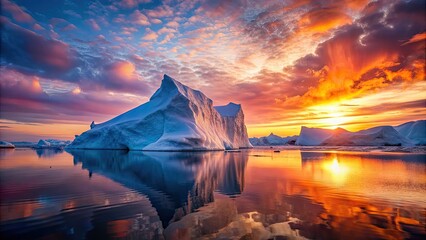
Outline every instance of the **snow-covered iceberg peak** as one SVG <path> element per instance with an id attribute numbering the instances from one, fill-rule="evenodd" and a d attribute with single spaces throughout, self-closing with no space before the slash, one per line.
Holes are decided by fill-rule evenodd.
<path id="1" fill-rule="evenodd" d="M 222 106 L 215 106 L 215 109 L 219 112 L 221 116 L 226 117 L 233 117 L 237 116 L 237 115 L 241 110 L 241 104 L 236 104 L 231 102 L 226 105 Z"/>
<path id="2" fill-rule="evenodd" d="M 213 103 L 211 99 L 210 99 L 206 96 L 200 91 L 192 89 L 184 85 L 178 81 L 165 74 L 162 81 L 160 88 L 151 96 L 150 101 L 158 99 L 164 100 L 165 99 L 170 99 L 176 96 L 176 95 L 180 95 L 184 96 L 189 99 L 199 102 L 199 100 L 204 101 L 206 101 L 211 104 Z"/>
<path id="3" fill-rule="evenodd" d="M 154 93 L 148 102 L 103 123 L 93 124 L 91 129 L 78 136 L 67 148 L 100 149 L 119 149 L 165 151 L 196 150 L 218 150 L 251 147 L 248 139 L 246 127 L 244 123 L 244 115 L 240 105 L 231 103 L 225 106 L 213 107 L 213 101 L 199 91 L 186 86 L 171 77 L 164 75 L 160 88 Z"/>

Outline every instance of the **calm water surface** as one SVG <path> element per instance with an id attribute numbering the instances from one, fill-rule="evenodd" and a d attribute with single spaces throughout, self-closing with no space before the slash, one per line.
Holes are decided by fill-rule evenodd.
<path id="1" fill-rule="evenodd" d="M 0 181 L 1 213 L 0 234 L 2 239 L 212 239 L 426 239 L 426 154 L 337 152 L 321 152 L 294 150 L 284 150 L 278 153 L 271 150 L 250 150 L 239 152 L 172 153 L 146 152 L 98 151 L 91 150 L 66 152 L 47 150 L 13 149 L 0 151 Z"/>

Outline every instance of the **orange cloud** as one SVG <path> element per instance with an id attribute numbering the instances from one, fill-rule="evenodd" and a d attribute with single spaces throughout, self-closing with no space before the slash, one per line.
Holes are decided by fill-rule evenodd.
<path id="1" fill-rule="evenodd" d="M 144 37 L 142 37 L 143 40 L 152 41 L 157 39 L 158 38 L 158 34 L 150 29 L 148 28 L 147 27 L 146 32 L 147 32 Z"/>
<path id="2" fill-rule="evenodd" d="M 336 8 L 322 8 L 320 9 L 316 9 L 312 10 L 301 16 L 299 23 L 299 28 L 301 28 L 305 31 L 307 30 L 321 33 L 340 26 L 351 23 L 352 19 L 340 9 Z"/>
<path id="3" fill-rule="evenodd" d="M 117 62 L 111 65 L 108 71 L 116 77 L 123 80 L 133 80 L 135 77 L 135 66 L 133 63 L 126 61 L 120 61 L 122 62 Z"/>
<path id="4" fill-rule="evenodd" d="M 424 33 L 421 33 L 414 35 L 411 39 L 406 42 L 402 44 L 402 46 L 408 44 L 417 42 L 421 41 L 425 41 L 426 37 L 426 32 L 422 32 Z"/>

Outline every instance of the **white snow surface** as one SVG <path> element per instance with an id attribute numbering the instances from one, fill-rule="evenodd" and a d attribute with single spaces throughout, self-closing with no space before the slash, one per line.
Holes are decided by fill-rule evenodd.
<path id="1" fill-rule="evenodd" d="M 0 148 L 15 148 L 15 147 L 12 143 L 4 141 L 0 141 Z"/>
<path id="2" fill-rule="evenodd" d="M 106 122 L 98 124 L 93 124 L 91 129 L 78 136 L 67 148 L 92 149 L 119 149 L 161 151 L 204 150 L 217 150 L 247 148 L 252 147 L 249 142 L 242 109 L 240 105 L 231 103 L 225 106 L 213 107 L 213 101 L 197 90 L 193 90 L 168 76 L 164 75 L 161 86 L 147 102 Z"/>

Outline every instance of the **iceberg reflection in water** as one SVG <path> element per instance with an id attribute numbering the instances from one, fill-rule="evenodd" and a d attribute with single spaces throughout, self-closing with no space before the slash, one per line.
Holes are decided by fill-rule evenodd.
<path id="1" fill-rule="evenodd" d="M 274 152 L 275 148 L 245 150 L 238 152 L 152 152 L 105 150 L 71 150 L 67 152 L 36 151 L 29 149 L 0 150 L 0 188 L 1 204 L 0 239 L 231 239 L 271 239 L 275 238 L 306 239 L 424 239 L 426 235 L 425 227 L 426 205 L 426 154 L 398 153 L 290 150 L 284 148 L 279 152 Z"/>
<path id="2" fill-rule="evenodd" d="M 169 221 L 178 219 L 188 213 L 192 212 L 201 206 L 214 201 L 214 194 L 215 190 L 227 195 L 237 195 L 243 191 L 244 171 L 248 158 L 248 154 L 225 154 L 221 152 L 151 152 L 104 150 L 71 150 L 70 152 L 74 157 L 74 164 L 82 163 L 82 168 L 88 170 L 90 176 L 94 173 L 102 175 L 111 179 L 148 197 L 156 210 L 164 226 L 168 226 Z"/>

